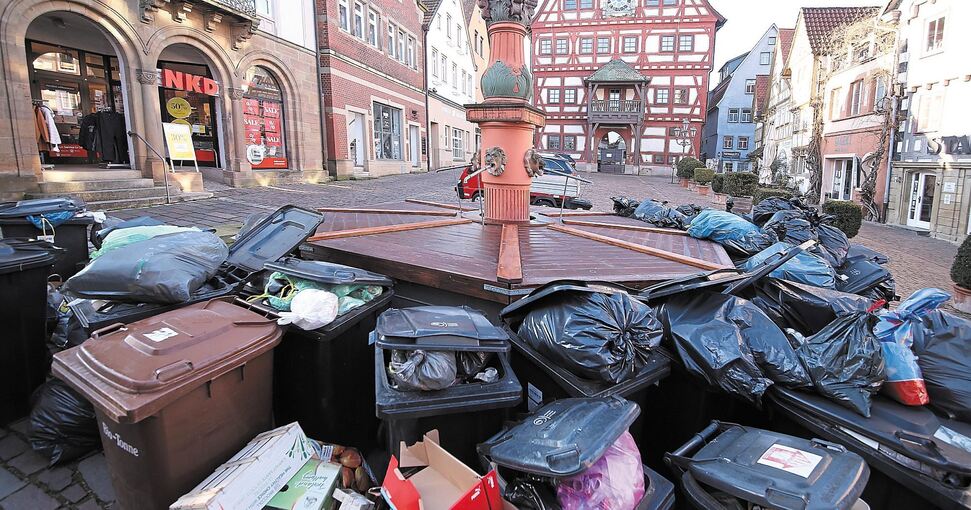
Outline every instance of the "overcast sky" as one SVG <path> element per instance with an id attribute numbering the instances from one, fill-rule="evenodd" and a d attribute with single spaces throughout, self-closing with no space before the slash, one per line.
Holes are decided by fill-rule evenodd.
<path id="1" fill-rule="evenodd" d="M 727 18 L 727 23 L 717 32 L 714 70 L 711 80 L 712 88 L 716 85 L 718 69 L 729 59 L 750 50 L 773 22 L 781 28 L 793 28 L 797 19 L 799 7 L 852 6 L 882 5 L 885 0 L 709 0 L 712 6 Z"/>

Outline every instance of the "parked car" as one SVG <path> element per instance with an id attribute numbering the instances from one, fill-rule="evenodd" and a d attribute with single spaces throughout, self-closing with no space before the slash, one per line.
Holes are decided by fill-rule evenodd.
<path id="1" fill-rule="evenodd" d="M 591 202 L 580 197 L 581 191 L 579 181 L 550 173 L 533 179 L 530 192 L 531 204 L 538 206 L 558 207 L 562 206 L 568 209 L 580 209 L 589 210 L 593 207 Z M 460 199 L 478 200 L 482 193 L 482 183 L 481 174 L 466 180 L 471 171 L 471 165 L 465 167 L 455 188 Z M 572 159 L 562 155 L 546 154 L 541 154 L 546 168 L 566 174 L 577 174 L 575 164 Z"/>

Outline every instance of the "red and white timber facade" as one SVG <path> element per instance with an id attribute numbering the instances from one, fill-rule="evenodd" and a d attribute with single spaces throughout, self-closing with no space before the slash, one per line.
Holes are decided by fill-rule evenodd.
<path id="1" fill-rule="evenodd" d="M 542 0 L 532 25 L 534 102 L 548 114 L 545 128 L 537 134 L 536 145 L 543 150 L 571 154 L 585 170 L 597 170 L 602 154 L 616 158 L 616 149 L 623 149 L 627 174 L 652 168 L 668 168 L 684 154 L 697 156 L 700 147 L 717 31 L 726 20 L 705 0 Z M 592 75 L 613 60 L 621 60 L 629 66 L 611 65 L 612 70 L 621 67 L 633 69 L 648 80 L 623 82 L 623 73 L 599 73 L 595 81 Z M 697 134 L 686 149 L 679 142 L 674 128 L 681 128 L 686 118 Z"/>

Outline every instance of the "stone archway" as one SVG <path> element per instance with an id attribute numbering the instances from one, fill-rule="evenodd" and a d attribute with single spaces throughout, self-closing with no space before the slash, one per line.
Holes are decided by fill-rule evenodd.
<path id="1" fill-rule="evenodd" d="M 268 53 L 260 51 L 248 53 L 240 62 L 237 67 L 237 73 L 241 78 L 245 76 L 249 69 L 255 66 L 259 66 L 269 71 L 276 80 L 282 90 L 285 120 L 283 128 L 288 151 L 291 162 L 290 169 L 305 168 L 305 163 L 302 159 L 303 149 L 302 151 L 303 138 L 297 128 L 305 123 L 305 114 L 302 109 L 298 107 L 297 81 L 288 67 L 277 57 Z"/>

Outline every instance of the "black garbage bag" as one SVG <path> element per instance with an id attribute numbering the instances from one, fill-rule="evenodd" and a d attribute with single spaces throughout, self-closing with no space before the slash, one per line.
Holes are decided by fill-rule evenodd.
<path id="1" fill-rule="evenodd" d="M 818 240 L 818 236 L 816 228 L 810 221 L 802 210 L 785 210 L 776 212 L 763 226 L 763 231 L 770 231 L 774 232 L 779 241 L 785 242 L 792 245 L 799 245 L 807 241 L 813 240 L 814 241 Z"/>
<path id="2" fill-rule="evenodd" d="M 625 197 L 612 197 L 614 213 L 620 216 L 628 217 L 632 216 L 641 202 Z"/>
<path id="3" fill-rule="evenodd" d="M 455 352 L 457 364 L 457 372 L 460 377 L 467 378 L 473 377 L 480 372 L 485 369 L 491 359 L 492 352 Z"/>
<path id="4" fill-rule="evenodd" d="M 518 329 L 519 336 L 541 354 L 577 376 L 614 383 L 620 383 L 634 376 L 649 356 L 652 350 L 660 344 L 663 331 L 654 309 L 622 293 L 611 294 L 582 292 L 564 292 L 561 299 L 549 300 L 528 311 Z"/>
<path id="5" fill-rule="evenodd" d="M 691 220 L 693 219 L 703 211 L 706 209 L 706 208 L 696 204 L 686 204 L 678 207 L 675 210 L 685 216 L 685 224 L 690 224 Z"/>
<path id="6" fill-rule="evenodd" d="M 551 485 L 534 476 L 529 476 L 513 480 L 506 487 L 503 498 L 520 510 L 561 510 L 556 494 Z"/>
<path id="7" fill-rule="evenodd" d="M 77 346 L 85 342 L 90 336 L 77 317 L 69 308 L 64 310 L 59 310 L 55 327 L 53 332 L 47 343 L 48 351 L 52 354 Z"/>
<path id="8" fill-rule="evenodd" d="M 914 328 L 914 341 L 913 348 L 930 397 L 930 405 L 959 420 L 971 423 L 971 321 L 940 310 L 933 310 L 924 315 L 921 328 Z"/>
<path id="9" fill-rule="evenodd" d="M 783 329 L 792 329 L 805 336 L 810 336 L 816 334 L 840 316 L 864 312 L 872 306 L 873 301 L 866 297 L 774 278 L 765 278 L 751 287 L 746 296 L 751 298 L 753 304 L 762 310 L 777 325 Z"/>
<path id="10" fill-rule="evenodd" d="M 869 417 L 872 396 L 878 392 L 885 379 L 885 364 L 880 343 L 873 333 L 873 327 L 877 321 L 876 316 L 867 311 L 840 316 L 816 334 L 804 339 L 796 333 L 797 340 L 803 340 L 797 350 L 812 378 L 816 390 L 822 395 L 864 416 Z"/>
<path id="11" fill-rule="evenodd" d="M 100 447 L 101 443 L 93 405 L 66 384 L 58 379 L 51 379 L 36 390 L 32 397 L 33 406 L 30 414 L 29 433 L 29 441 L 33 450 L 48 459 L 50 467 L 78 458 Z"/>
<path id="12" fill-rule="evenodd" d="M 392 359 L 388 367 L 388 372 L 396 388 L 405 391 L 432 391 L 441 390 L 453 386 L 457 380 L 457 371 L 456 358 L 454 352 L 417 350 L 411 351 L 404 351 L 394 350 L 392 354 Z"/>
<path id="13" fill-rule="evenodd" d="M 197 231 L 188 231 L 158 236 L 137 242 L 106 252 L 68 280 L 62 287 L 62 292 L 76 297 L 119 301 L 173 304 L 188 301 L 193 293 L 212 277 L 228 256 L 228 248 L 220 238 L 209 232 Z"/>
<path id="14" fill-rule="evenodd" d="M 662 317 L 665 329 L 665 339 L 670 341 L 688 372 L 704 379 L 708 384 L 756 403 L 771 384 L 778 383 L 791 388 L 807 387 L 813 383 L 783 331 L 749 301 L 733 296 L 708 292 L 699 292 L 692 294 L 682 294 L 674 297 L 663 306 Z"/>
<path id="15" fill-rule="evenodd" d="M 822 224 L 816 227 L 816 233 L 819 244 L 813 248 L 812 252 L 818 255 L 828 262 L 833 268 L 839 268 L 845 264 L 850 249 L 850 245 L 847 236 L 842 231 L 837 228 L 827 224 Z"/>
<path id="16" fill-rule="evenodd" d="M 847 256 L 847 260 L 861 259 L 870 261 L 879 265 L 885 265 L 889 263 L 890 259 L 885 255 L 860 244 L 849 244 Z"/>
<path id="17" fill-rule="evenodd" d="M 686 216 L 661 202 L 652 199 L 648 199 L 641 202 L 633 213 L 633 217 L 637 219 L 658 227 L 680 229 L 685 229 L 688 222 Z"/>
<path id="18" fill-rule="evenodd" d="M 799 211 L 803 209 L 800 205 L 800 201 L 793 199 L 786 199 L 778 197 L 771 197 L 765 199 L 754 205 L 751 215 L 753 223 L 762 226 L 775 214 L 780 211 Z"/>

